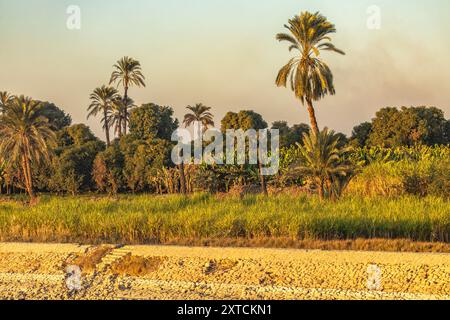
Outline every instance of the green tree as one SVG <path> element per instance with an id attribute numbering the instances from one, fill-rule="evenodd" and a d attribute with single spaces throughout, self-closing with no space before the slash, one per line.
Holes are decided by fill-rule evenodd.
<path id="1" fill-rule="evenodd" d="M 173 118 L 174 110 L 170 107 L 161 106 L 151 103 L 149 104 L 145 104 L 140 107 L 133 109 L 130 115 L 130 134 L 134 136 L 135 139 L 147 140 L 156 139 L 161 139 L 171 141 L 172 134 L 178 127 L 178 120 Z"/>
<path id="2" fill-rule="evenodd" d="M 55 151 L 56 157 L 54 157 L 51 167 L 43 169 L 41 175 L 42 184 L 51 190 L 59 192 L 68 192 L 74 195 L 82 191 L 89 191 L 94 189 L 95 185 L 92 178 L 93 163 L 98 153 L 105 151 L 105 143 L 99 140 L 85 124 L 79 124 L 65 128 L 57 133 L 57 141 L 58 147 Z"/>
<path id="3" fill-rule="evenodd" d="M 372 131 L 372 123 L 368 122 L 365 122 L 353 128 L 351 140 L 352 141 L 352 145 L 360 147 L 362 147 L 366 146 Z"/>
<path id="4" fill-rule="evenodd" d="M 42 106 L 41 105 L 40 111 L 40 115 L 45 117 L 48 119 L 51 126 L 53 130 L 58 131 L 62 129 L 71 125 L 72 121 L 71 116 L 66 113 L 61 109 L 54 104 L 49 102 L 40 102 Z"/>
<path id="5" fill-rule="evenodd" d="M 57 133 L 58 147 L 62 148 L 66 147 L 75 146 L 81 146 L 87 143 L 92 142 L 101 142 L 93 133 L 87 125 L 81 124 L 77 124 L 69 127 L 64 128 Z"/>
<path id="6" fill-rule="evenodd" d="M 102 118 L 103 128 L 105 130 L 107 146 L 110 146 L 111 142 L 110 137 L 109 116 L 114 107 L 114 103 L 118 96 L 117 90 L 111 87 L 103 86 L 99 88 L 96 88 L 90 96 L 91 102 L 90 106 L 88 108 L 88 119 L 93 116 L 97 116 L 99 113 L 102 114 Z"/>
<path id="7" fill-rule="evenodd" d="M 221 123 L 222 132 L 226 133 L 225 132 L 230 129 L 237 130 L 242 129 L 240 130 L 246 131 L 252 129 L 256 130 L 267 129 L 268 125 L 261 115 L 253 111 L 245 110 L 238 113 L 230 112 L 226 114 Z M 262 175 L 262 171 L 263 167 L 262 163 L 258 160 L 259 168 L 259 172 L 261 188 L 264 194 L 266 195 L 268 194 L 266 182 L 264 175 Z M 260 156 L 259 154 L 260 148 L 258 145 L 258 159 L 260 160 Z"/>
<path id="8" fill-rule="evenodd" d="M 125 162 L 124 156 L 120 149 L 119 144 L 115 143 L 106 149 L 105 151 L 98 154 L 94 161 L 92 175 L 99 191 L 103 192 L 107 192 L 110 194 L 117 194 L 119 190 L 123 189 L 124 183 L 123 170 Z"/>
<path id="9" fill-rule="evenodd" d="M 195 132 L 199 138 L 203 133 L 207 131 L 209 127 L 214 127 L 213 115 L 210 111 L 212 107 L 207 107 L 200 103 L 199 103 L 194 106 L 188 106 L 187 108 L 191 113 L 186 114 L 184 118 L 183 124 L 186 128 L 196 123 L 201 124 L 202 130 L 198 128 L 199 132 Z M 179 169 L 181 184 L 181 191 L 184 195 L 186 192 L 186 179 L 185 174 L 184 163 L 179 164 Z"/>
<path id="10" fill-rule="evenodd" d="M 302 143 L 303 134 L 310 132 L 310 127 L 305 124 L 297 124 L 291 127 L 290 128 L 286 121 L 277 121 L 272 124 L 272 129 L 279 130 L 280 136 L 280 148 L 289 148 L 297 143 Z"/>
<path id="11" fill-rule="evenodd" d="M 303 140 L 303 146 L 300 146 L 300 159 L 292 168 L 292 174 L 296 174 L 305 175 L 313 178 L 318 190 L 319 195 L 322 200 L 327 196 L 333 197 L 338 197 L 350 180 L 356 170 L 351 164 L 344 161 L 342 156 L 350 149 L 346 148 L 340 148 L 340 138 L 334 131 L 330 131 L 326 128 L 317 135 L 313 133 L 305 134 Z"/>
<path id="12" fill-rule="evenodd" d="M 267 129 L 268 125 L 261 115 L 253 111 L 245 110 L 238 113 L 228 112 L 222 120 L 221 123 L 221 130 L 225 133 L 229 129 L 233 130 L 237 130 L 241 129 L 245 131 L 252 129 L 256 130 L 263 129 Z"/>
<path id="13" fill-rule="evenodd" d="M 113 66 L 115 70 L 113 72 L 110 79 L 110 85 L 117 82 L 117 86 L 122 85 L 124 89 L 124 93 L 123 100 L 124 101 L 123 118 L 126 119 L 128 118 L 128 110 L 127 105 L 129 88 L 132 86 L 145 87 L 145 78 L 142 72 L 141 66 L 140 62 L 132 58 L 126 56 L 121 59 Z M 122 124 L 123 128 L 123 134 L 127 135 L 127 122 L 123 120 Z"/>
<path id="14" fill-rule="evenodd" d="M 119 145 L 124 156 L 124 178 L 129 189 L 133 192 L 140 192 L 145 190 L 156 191 L 154 184 L 154 178 L 160 169 L 171 166 L 171 151 L 173 147 L 172 143 L 166 140 L 158 139 L 144 141 L 142 140 L 133 140 L 131 135 L 129 135 L 122 138 Z"/>
<path id="15" fill-rule="evenodd" d="M 333 80 L 333 75 L 329 67 L 323 60 L 319 58 L 321 51 L 332 51 L 340 54 L 344 54 L 344 52 L 336 48 L 331 42 L 330 34 L 337 32 L 335 26 L 328 21 L 325 17 L 318 13 L 313 13 L 305 12 L 289 20 L 289 24 L 285 26 L 290 33 L 281 33 L 276 36 L 277 40 L 282 41 L 286 41 L 290 44 L 289 51 L 297 50 L 298 54 L 289 61 L 279 72 L 276 81 L 276 85 L 286 87 L 289 78 L 291 87 L 297 98 L 301 99 L 302 105 L 306 102 L 313 131 L 319 134 L 319 128 L 316 117 L 313 101 L 318 101 L 328 94 L 335 95 L 335 90 Z"/>
<path id="16" fill-rule="evenodd" d="M 55 143 L 55 134 L 51 128 L 48 119 L 39 114 L 42 104 L 22 96 L 15 99 L 14 102 L 6 107 L 6 113 L 2 117 L 0 123 L 0 156 L 11 166 L 15 168 L 20 168 L 20 173 L 26 190 L 32 200 L 35 196 L 33 186 L 33 177 L 32 166 L 45 162 L 49 162 L 51 150 L 51 145 Z"/>
<path id="17" fill-rule="evenodd" d="M 419 144 L 429 145 L 442 144 L 446 144 L 448 140 L 446 138 L 446 125 L 447 121 L 442 110 L 434 107 L 403 107 L 400 109 L 390 107 L 381 109 L 377 114 L 372 123 L 372 129 L 368 141 L 369 144 L 375 146 L 393 147 L 406 146 L 411 146 Z"/>

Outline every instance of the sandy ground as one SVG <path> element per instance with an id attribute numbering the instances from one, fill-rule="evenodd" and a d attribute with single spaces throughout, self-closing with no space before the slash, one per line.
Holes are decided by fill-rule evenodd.
<path id="1" fill-rule="evenodd" d="M 70 276 L 66 270 L 76 256 L 88 255 L 96 247 L 72 245 L 0 243 L 0 299 L 7 299 L 212 299 L 410 299 L 439 299 L 450 300 L 450 254 L 361 252 L 351 251 L 317 251 L 270 249 L 164 247 L 156 246 L 129 246 L 115 249 L 103 257 L 94 270 L 83 271 L 77 290 L 69 290 L 68 283 L 73 285 L 74 275 Z M 152 264 L 140 277 L 113 273 L 111 265 L 119 262 L 128 255 L 147 258 Z"/>

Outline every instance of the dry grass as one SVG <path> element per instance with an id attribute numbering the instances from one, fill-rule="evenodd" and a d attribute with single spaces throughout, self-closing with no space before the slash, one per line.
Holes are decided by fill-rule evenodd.
<path id="1" fill-rule="evenodd" d="M 161 266 L 165 260 L 165 258 L 159 257 L 144 257 L 128 255 L 112 264 L 111 269 L 111 273 L 123 276 L 137 276 L 135 277 L 144 276 L 150 274 L 158 270 Z"/>
<path id="2" fill-rule="evenodd" d="M 344 240 L 332 240 L 328 241 L 320 240 L 298 240 L 290 238 L 261 238 L 255 239 L 229 238 L 227 239 L 175 239 L 162 244 L 169 245 L 192 246 L 215 247 L 233 247 L 256 248 L 281 248 L 292 249 L 315 250 L 325 250 L 330 251 L 334 250 L 343 251 L 374 251 L 397 252 L 450 253 L 450 243 L 417 242 L 405 239 L 389 240 L 391 239 L 366 239 Z"/>

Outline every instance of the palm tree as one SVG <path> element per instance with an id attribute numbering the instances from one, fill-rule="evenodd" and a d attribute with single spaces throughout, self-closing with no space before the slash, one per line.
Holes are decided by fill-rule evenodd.
<path id="1" fill-rule="evenodd" d="M 1 92 L 0 93 L 0 110 L 2 113 L 4 115 L 6 111 L 6 107 L 13 102 L 14 98 L 14 97 L 7 92 L 5 91 Z"/>
<path id="2" fill-rule="evenodd" d="M 306 102 L 313 131 L 318 135 L 319 129 L 314 108 L 313 101 L 318 101 L 327 94 L 335 95 L 335 91 L 332 72 L 325 62 L 319 58 L 321 51 L 333 51 L 345 56 L 345 53 L 334 46 L 331 42 L 330 34 L 335 33 L 336 31 L 335 25 L 331 24 L 326 18 L 319 13 L 312 14 L 308 12 L 304 12 L 290 20 L 289 25 L 285 25 L 291 34 L 281 33 L 276 36 L 278 41 L 286 41 L 290 44 L 289 51 L 298 50 L 299 54 L 292 58 L 279 72 L 276 81 L 278 87 L 286 87 L 289 78 L 291 88 L 295 94 L 301 101 L 304 106 Z"/>
<path id="3" fill-rule="evenodd" d="M 118 96 L 118 98 L 114 101 L 112 113 L 109 116 L 109 127 L 112 128 L 114 127 L 115 134 L 120 138 L 122 135 L 123 122 L 127 126 L 129 122 L 129 112 L 125 112 L 125 109 L 129 110 L 132 108 L 136 107 L 132 98 L 127 98 L 125 102 L 122 97 Z"/>
<path id="4" fill-rule="evenodd" d="M 124 88 L 124 94 L 123 98 L 124 102 L 128 100 L 128 91 L 131 86 L 135 85 L 138 87 L 145 86 L 145 78 L 142 72 L 140 62 L 129 57 L 123 57 L 113 66 L 116 70 L 111 74 L 110 85 L 117 82 L 117 86 L 122 84 Z M 127 122 L 122 123 L 123 127 L 123 133 L 126 134 L 127 132 Z M 128 110 L 125 106 L 124 113 L 124 119 L 128 118 Z"/>
<path id="5" fill-rule="evenodd" d="M 340 137 L 334 131 L 330 131 L 326 128 L 318 134 L 311 132 L 304 135 L 302 147 L 299 143 L 300 158 L 298 163 L 294 164 L 291 173 L 309 176 L 313 178 L 318 188 L 319 195 L 321 199 L 325 199 L 325 192 L 328 191 L 328 196 L 339 196 L 335 189 L 340 186 L 343 187 L 344 181 L 349 182 L 355 171 L 355 167 L 343 160 L 343 155 L 348 152 L 351 148 L 340 148 Z"/>
<path id="6" fill-rule="evenodd" d="M 103 85 L 102 87 L 96 88 L 90 96 L 91 102 L 90 106 L 88 108 L 88 119 L 93 116 L 96 116 L 100 113 L 102 113 L 102 117 L 103 129 L 105 129 L 107 146 L 110 146 L 110 137 L 109 116 L 114 107 L 114 103 L 118 97 L 118 93 L 116 89 L 111 87 L 107 87 Z"/>
<path id="7" fill-rule="evenodd" d="M 17 98 L 10 104 L 6 108 L 6 112 L 0 124 L 0 155 L 10 167 L 21 168 L 19 174 L 23 179 L 26 190 L 32 200 L 34 199 L 32 164 L 40 164 L 46 161 L 48 162 L 50 157 L 50 146 L 56 144 L 56 136 L 49 123 L 48 119 L 40 115 L 40 111 L 42 104 L 31 99 L 22 96 Z"/>
<path id="8" fill-rule="evenodd" d="M 191 126 L 192 124 L 199 123 L 201 124 L 203 129 L 203 133 L 210 127 L 214 127 L 213 114 L 209 111 L 213 108 L 205 106 L 201 103 L 199 103 L 194 106 L 189 106 L 186 108 L 192 112 L 185 115 L 184 119 L 183 124 L 187 127 Z M 200 132 L 197 133 L 200 134 Z"/>

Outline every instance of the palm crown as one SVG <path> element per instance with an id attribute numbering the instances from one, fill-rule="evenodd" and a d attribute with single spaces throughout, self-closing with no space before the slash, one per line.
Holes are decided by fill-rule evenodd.
<path id="1" fill-rule="evenodd" d="M 140 62 L 132 58 L 126 56 L 119 60 L 114 66 L 115 70 L 112 74 L 110 80 L 110 84 L 117 83 L 117 86 L 123 85 L 124 89 L 124 95 L 123 97 L 124 105 L 122 117 L 124 119 L 121 122 L 122 127 L 119 131 L 119 136 L 123 132 L 125 135 L 127 132 L 127 127 L 128 109 L 127 105 L 128 95 L 128 91 L 131 86 L 145 87 L 145 78 L 142 72 L 141 66 Z"/>
<path id="2" fill-rule="evenodd" d="M 91 102 L 90 106 L 88 108 L 88 118 L 96 116 L 100 113 L 102 114 L 102 118 L 103 128 L 106 134 L 106 138 L 108 146 L 110 145 L 109 128 L 109 116 L 114 107 L 115 102 L 119 97 L 118 91 L 114 88 L 105 86 L 99 87 L 101 88 L 96 88 L 90 96 Z"/>
<path id="3" fill-rule="evenodd" d="M 304 134 L 303 145 L 299 146 L 300 156 L 300 162 L 293 167 L 293 172 L 309 176 L 314 178 L 316 183 L 319 188 L 319 194 L 323 199 L 325 189 L 331 192 L 332 184 L 336 182 L 339 177 L 345 177 L 351 175 L 354 169 L 352 166 L 342 161 L 342 156 L 351 149 L 349 148 L 340 148 L 340 135 L 336 135 L 334 131 L 330 131 L 326 128 L 317 135 L 313 132 Z"/>
<path id="4" fill-rule="evenodd" d="M 6 111 L 7 106 L 13 102 L 14 98 L 14 97 L 7 92 L 5 91 L 1 92 L 0 93 L 0 111 L 3 115 Z"/>
<path id="5" fill-rule="evenodd" d="M 321 51 L 333 51 L 344 55 L 345 53 L 334 46 L 331 42 L 330 34 L 335 33 L 337 29 L 325 17 L 318 13 L 303 12 L 300 16 L 296 16 L 285 26 L 290 32 L 289 34 L 285 33 L 281 33 L 276 36 L 277 40 L 282 41 L 286 41 L 290 44 L 289 51 L 297 50 L 299 54 L 292 58 L 279 72 L 276 81 L 277 86 L 287 86 L 288 81 L 297 98 L 301 100 L 303 104 L 307 101 L 309 109 L 313 128 L 316 133 L 318 133 L 317 122 L 312 105 L 312 101 L 316 101 L 322 98 L 327 94 L 335 95 L 335 90 L 333 80 L 333 75 L 327 64 L 319 58 Z"/>
<path id="6" fill-rule="evenodd" d="M 118 61 L 114 66 L 116 70 L 111 74 L 110 84 L 117 83 L 118 86 L 122 84 L 124 88 L 128 88 L 133 85 L 140 87 L 141 86 L 145 87 L 145 78 L 142 73 L 140 62 L 129 57 L 124 57 Z"/>
<path id="7" fill-rule="evenodd" d="M 203 127 L 203 130 L 207 130 L 210 127 L 214 126 L 213 116 L 211 112 L 210 113 L 211 107 L 204 106 L 204 105 L 200 103 L 193 106 L 188 106 L 187 109 L 191 111 L 191 112 L 185 115 L 183 123 L 186 127 L 188 127 L 194 123 L 197 122 L 201 123 Z"/>

